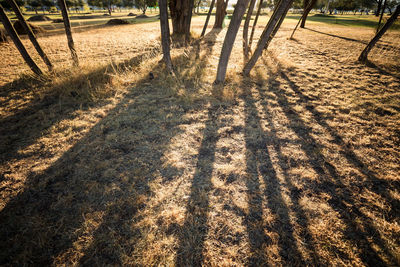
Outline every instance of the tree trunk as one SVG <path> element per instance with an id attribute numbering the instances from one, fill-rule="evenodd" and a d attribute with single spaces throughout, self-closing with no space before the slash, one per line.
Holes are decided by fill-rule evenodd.
<path id="1" fill-rule="evenodd" d="M 214 28 L 222 28 L 223 22 L 226 14 L 227 2 L 225 4 L 224 0 L 217 0 L 216 11 Z"/>
<path id="2" fill-rule="evenodd" d="M 170 72 L 173 70 L 172 63 L 170 55 L 170 32 L 169 28 L 168 15 L 167 0 L 159 0 L 160 23 L 161 32 L 161 36 L 163 55 L 163 59 L 167 67 Z"/>
<path id="3" fill-rule="evenodd" d="M 284 12 L 280 18 L 269 38 L 264 48 L 265 51 L 268 47 L 270 43 L 275 36 L 284 20 L 291 6 L 292 5 L 287 5 L 287 6 Z"/>
<path id="4" fill-rule="evenodd" d="M 219 83 L 224 82 L 228 63 L 235 39 L 241 23 L 241 21 L 246 10 L 249 0 L 238 0 L 227 31 L 221 52 L 217 71 L 217 75 L 215 83 Z"/>
<path id="5" fill-rule="evenodd" d="M 28 25 L 19 8 L 15 1 L 16 0 L 7 0 L 7 1 L 12 8 L 15 14 L 23 27 L 27 33 L 30 40 L 37 51 L 47 66 L 50 72 L 51 70 L 52 72 L 53 67 L 50 61 L 45 53 L 42 49 L 37 40 L 36 37 L 33 32 L 29 25 Z"/>
<path id="6" fill-rule="evenodd" d="M 173 35 L 180 36 L 185 36 L 185 42 L 188 42 L 190 37 L 190 27 L 192 15 L 192 12 L 194 4 L 194 0 L 170 0 L 169 3 L 170 13 L 172 21 L 173 31 Z"/>
<path id="7" fill-rule="evenodd" d="M 248 75 L 258 59 L 261 55 L 263 50 L 267 43 L 270 39 L 271 35 L 273 32 L 279 30 L 275 28 L 275 27 L 288 8 L 288 6 L 290 7 L 293 2 L 293 0 L 281 0 L 279 5 L 275 8 L 274 12 L 271 17 L 261 36 L 256 48 L 252 56 L 245 66 L 243 72 L 244 75 Z"/>
<path id="8" fill-rule="evenodd" d="M 301 22 L 306 21 L 302 19 L 304 19 L 304 15 L 305 17 L 307 13 L 308 16 L 308 13 L 304 12 L 303 13 L 295 27 L 289 39 L 293 39 L 294 34 L 296 31 L 298 27 Z M 311 2 L 310 4 L 312 4 Z M 328 3 L 329 5 L 329 2 Z"/>
<path id="9" fill-rule="evenodd" d="M 312 9 L 316 3 L 318 1 L 316 0 L 310 0 L 308 1 L 304 1 L 304 9 L 302 18 L 300 27 L 303 28 L 305 27 L 305 22 L 306 24 L 307 17 L 309 13 Z M 306 4 L 307 2 L 307 6 Z"/>
<path id="10" fill-rule="evenodd" d="M 77 54 L 75 49 L 74 42 L 72 36 L 71 28 L 69 19 L 66 5 L 65 0 L 58 0 L 59 7 L 60 7 L 63 19 L 64 24 L 69 47 L 73 61 L 74 66 L 79 66 L 79 62 Z"/>
<path id="11" fill-rule="evenodd" d="M 360 55 L 358 59 L 360 62 L 364 63 L 367 61 L 368 55 L 371 50 L 379 40 L 390 27 L 396 20 L 400 13 L 400 5 L 397 5 L 396 9 L 395 10 L 391 16 L 382 28 L 374 37 L 368 44 L 365 48 Z"/>
<path id="12" fill-rule="evenodd" d="M 250 3 L 246 17 L 243 30 L 243 50 L 245 58 L 249 57 L 248 56 L 249 51 L 248 40 L 248 29 L 255 4 L 256 0 L 250 0 Z"/>
<path id="13" fill-rule="evenodd" d="M 260 0 L 257 12 L 253 25 L 250 37 L 249 44 L 249 49 L 251 49 L 251 47 L 255 31 L 259 16 L 262 8 L 263 0 Z"/>
<path id="14" fill-rule="evenodd" d="M 209 11 L 208 12 L 206 20 L 201 34 L 201 36 L 202 38 L 205 34 L 209 21 L 213 8 L 214 8 L 215 0 L 212 0 Z"/>
<path id="15" fill-rule="evenodd" d="M 381 14 L 379 20 L 376 32 L 378 32 L 380 28 L 381 24 L 385 9 L 386 9 L 386 6 L 387 0 L 384 0 L 384 2 Z"/>
<path id="16" fill-rule="evenodd" d="M 40 75 L 43 73 L 36 63 L 34 61 L 30 56 L 22 43 L 19 37 L 7 16 L 3 8 L 0 3 L 0 20 L 1 20 L 3 24 L 5 29 L 19 51 L 25 61 L 30 68 L 35 74 Z"/>
<path id="17" fill-rule="evenodd" d="M 375 13 L 375 16 L 379 16 L 380 13 L 383 0 L 380 0 L 377 2 L 378 6 L 377 4 L 377 9 Z"/>

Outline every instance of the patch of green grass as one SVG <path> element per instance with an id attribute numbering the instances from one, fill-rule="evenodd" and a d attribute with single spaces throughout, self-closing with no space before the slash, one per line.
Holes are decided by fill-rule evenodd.
<path id="1" fill-rule="evenodd" d="M 307 21 L 318 22 L 330 24 L 334 24 L 343 26 L 362 27 L 376 28 L 378 24 L 378 18 L 371 15 L 367 16 L 353 15 L 327 15 L 315 14 L 307 17 Z M 285 18 L 296 20 L 300 19 L 301 15 L 289 15 Z M 391 28 L 393 30 L 400 30 L 400 23 L 396 22 Z M 386 19 L 389 17 L 385 17 Z"/>

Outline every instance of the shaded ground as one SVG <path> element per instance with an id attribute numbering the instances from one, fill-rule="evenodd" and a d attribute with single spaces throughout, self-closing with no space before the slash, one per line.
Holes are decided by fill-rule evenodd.
<path id="1" fill-rule="evenodd" d="M 399 265 L 400 164 L 400 108 L 399 33 L 390 33 L 372 53 L 373 65 L 364 66 L 357 63 L 356 58 L 373 33 L 368 29 L 351 29 L 313 24 L 297 33 L 293 41 L 286 40 L 293 25 L 290 21 L 282 29 L 254 70 L 250 79 L 244 79 L 239 74 L 242 67 L 241 38 L 237 40 L 230 63 L 228 81 L 224 88 L 212 86 L 225 31 L 210 31 L 200 45 L 173 51 L 174 62 L 177 67 L 177 79 L 166 76 L 163 67 L 158 65 L 158 24 L 128 26 L 76 34 L 79 53 L 82 58 L 106 65 L 111 57 L 115 62 L 87 76 L 94 91 L 110 87 L 112 97 L 87 104 L 78 101 L 69 94 L 58 95 L 56 91 L 42 89 L 42 83 L 24 80 L 1 86 L 0 133 L 2 139 L 0 165 L 0 264 L 137 265 L 359 265 L 382 266 Z M 56 83 L 60 88 L 79 91 L 77 80 L 68 79 Z M 67 45 L 53 37 L 40 39 L 48 48 Z M 12 47 L 0 46 L 1 52 L 6 51 L 12 59 Z M 200 32 L 202 20 L 197 18 L 194 31 Z M 109 68 L 124 69 L 111 76 Z M 69 58 L 65 50 L 58 62 Z"/>

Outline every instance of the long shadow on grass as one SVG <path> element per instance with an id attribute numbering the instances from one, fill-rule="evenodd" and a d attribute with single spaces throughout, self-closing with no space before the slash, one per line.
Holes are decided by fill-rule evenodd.
<path id="1" fill-rule="evenodd" d="M 289 126 L 301 140 L 300 144 L 302 149 L 307 155 L 314 171 L 319 175 L 321 183 L 315 185 L 314 191 L 327 194 L 332 198 L 329 201 L 330 206 L 341 215 L 340 218 L 346 225 L 344 232 L 345 238 L 352 242 L 358 249 L 359 255 L 361 259 L 366 265 L 385 266 L 386 264 L 379 253 L 372 246 L 377 245 L 392 264 L 396 264 L 396 258 L 388 248 L 377 230 L 374 228 L 372 219 L 366 216 L 360 209 L 360 204 L 354 201 L 354 190 L 358 191 L 363 187 L 367 188 L 381 195 L 391 204 L 392 218 L 396 218 L 399 211 L 399 203 L 390 196 L 386 188 L 383 187 L 384 181 L 380 179 L 359 160 L 355 153 L 348 148 L 342 138 L 326 122 L 322 114 L 317 111 L 309 102 L 307 97 L 303 94 L 298 86 L 293 82 L 289 78 L 285 73 L 281 72 L 280 76 L 288 83 L 290 87 L 300 99 L 297 103 L 293 104 L 289 102 L 286 96 L 287 92 L 279 88 L 279 85 L 274 87 L 270 87 L 270 91 L 275 95 L 278 103 L 287 117 L 291 122 Z M 300 104 L 313 114 L 313 119 L 329 133 L 333 137 L 334 141 L 341 149 L 339 152 L 344 158 L 366 176 L 367 180 L 363 184 L 355 185 L 351 188 L 345 185 L 337 169 L 325 156 L 320 153 L 317 156 L 314 152 L 317 147 L 321 152 L 324 147 L 310 134 L 312 130 L 292 106 L 296 104 Z"/>
<path id="2" fill-rule="evenodd" d="M 2 136 L 2 141 L 0 147 L 0 165 L 5 163 L 14 159 L 20 159 L 33 155 L 21 154 L 17 152 L 33 144 L 51 128 L 52 126 L 65 119 L 74 119 L 77 115 L 73 112 L 81 108 L 79 101 L 65 101 L 57 95 L 60 89 L 56 88 L 50 88 L 47 92 L 43 94 L 41 98 L 37 98 L 26 104 L 26 107 L 18 109 L 11 115 L 0 119 L 0 136 Z M 146 52 L 116 65 L 111 64 L 96 70 L 83 77 L 76 77 L 65 82 L 65 84 L 59 85 L 62 88 L 68 86 L 78 88 L 71 92 L 75 98 L 79 98 L 80 87 L 85 88 L 89 84 L 94 89 L 108 82 L 110 77 L 114 70 L 124 71 L 139 65 L 143 60 L 160 52 L 159 47 L 151 48 Z M 11 83 L 0 88 L 1 96 L 6 97 L 5 105 L 21 97 L 32 89 L 24 89 L 26 88 L 36 88 L 42 86 L 43 82 L 37 80 L 26 79 Z M 19 91 L 15 95 L 15 90 Z"/>
<path id="3" fill-rule="evenodd" d="M 182 228 L 179 233 L 179 244 L 177 252 L 176 265 L 181 266 L 200 266 L 203 262 L 203 253 L 205 237 L 208 231 L 207 225 L 209 209 L 209 193 L 212 188 L 211 178 L 215 157 L 216 143 L 218 139 L 218 130 L 221 126 L 218 122 L 219 112 L 219 106 L 212 104 L 208 111 L 208 116 L 203 133 L 203 138 L 200 147 L 195 172 L 190 190 L 190 194 L 188 202 L 186 206 L 186 211 L 185 220 Z M 200 60 L 200 45 L 196 46 L 196 60 L 196 65 L 204 68 L 208 62 L 209 56 L 212 52 L 213 47 L 220 30 L 216 29 L 209 32 L 204 38 L 207 44 L 206 54 Z"/>
<path id="4" fill-rule="evenodd" d="M 289 208 L 283 198 L 283 189 L 273 165 L 268 147 L 270 140 L 265 135 L 264 131 L 261 126 L 261 119 L 250 91 L 245 92 L 245 109 L 246 117 L 245 121 L 246 159 L 246 171 L 249 175 L 246 180 L 246 184 L 248 193 L 249 213 L 245 221 L 249 237 L 251 256 L 249 260 L 249 265 L 254 266 L 259 266 L 268 265 L 265 253 L 268 253 L 267 246 L 271 241 L 266 236 L 264 232 L 265 228 L 270 231 L 278 234 L 279 255 L 281 259 L 281 263 L 285 265 L 294 265 L 305 264 L 304 260 L 298 248 L 296 240 L 293 235 L 294 231 L 293 225 L 289 216 Z M 263 217 L 263 197 L 265 197 L 266 205 L 276 219 L 271 225 L 264 226 Z M 266 188 L 261 194 L 259 177 L 262 178 Z"/>
<path id="5" fill-rule="evenodd" d="M 137 219 L 137 211 L 144 208 L 151 191 L 149 184 L 158 173 L 163 173 L 161 158 L 171 139 L 181 130 L 177 126 L 185 113 L 192 108 L 187 106 L 172 94 L 170 89 L 159 85 L 153 85 L 146 79 L 139 83 L 140 89 L 132 89 L 110 113 L 93 127 L 88 134 L 63 155 L 59 160 L 41 174 L 33 175 L 27 179 L 24 191 L 8 202 L 5 208 L 0 213 L 0 264 L 21 265 L 27 264 L 42 265 L 56 264 L 63 262 L 69 264 L 79 261 L 84 265 L 99 264 L 123 264 L 124 255 L 130 256 L 135 247 L 136 240 L 141 237 L 141 229 L 132 229 L 131 223 Z M 75 254 L 79 248 L 87 246 L 88 242 L 87 238 L 92 238 L 91 243 L 82 256 Z M 179 169 L 169 168 L 168 173 L 173 176 L 179 175 Z"/>
<path id="6" fill-rule="evenodd" d="M 337 35 L 333 34 L 325 33 L 317 30 L 311 29 L 306 27 L 305 29 L 306 29 L 313 32 L 325 35 L 336 38 L 342 39 L 348 41 L 357 42 L 366 45 L 368 44 L 368 42 L 347 37 Z M 382 43 L 382 40 L 381 42 L 376 44 L 375 46 L 381 48 L 386 48 L 395 50 L 400 53 L 400 49 L 391 45 Z"/>

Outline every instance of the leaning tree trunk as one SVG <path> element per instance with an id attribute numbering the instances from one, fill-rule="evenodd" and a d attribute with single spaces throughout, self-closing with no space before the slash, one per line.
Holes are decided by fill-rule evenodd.
<path id="1" fill-rule="evenodd" d="M 293 3 L 293 0 L 281 0 L 279 4 L 275 9 L 274 12 L 271 17 L 260 38 L 256 48 L 252 56 L 245 66 L 243 72 L 244 75 L 248 75 L 260 56 L 261 56 L 262 52 L 268 41 L 270 41 L 271 34 L 275 31 L 279 30 L 275 28 L 281 18 L 290 5 Z"/>
<path id="2" fill-rule="evenodd" d="M 382 11 L 380 15 L 379 21 L 378 24 L 376 31 L 377 33 L 380 29 L 381 24 L 385 9 L 386 9 L 386 6 L 387 0 L 384 0 Z"/>
<path id="3" fill-rule="evenodd" d="M 380 13 L 383 0 L 378 0 L 377 5 L 378 3 L 377 8 L 377 9 L 375 13 L 375 16 L 379 16 Z"/>
<path id="4" fill-rule="evenodd" d="M 18 6 L 15 1 L 16 0 L 7 0 L 7 1 L 12 8 L 14 12 L 24 29 L 27 33 L 30 40 L 37 51 L 47 66 L 50 72 L 51 70 L 52 72 L 53 66 L 52 64 L 45 53 L 42 49 L 37 40 L 35 35 L 23 16 Z"/>
<path id="5" fill-rule="evenodd" d="M 74 42 L 72 36 L 71 27 L 68 15 L 67 8 L 65 0 L 58 0 L 58 3 L 61 10 L 65 28 L 69 48 L 71 52 L 72 60 L 73 58 L 73 63 L 75 66 L 79 66 L 79 62 L 77 54 L 75 49 Z"/>
<path id="6" fill-rule="evenodd" d="M 27 64 L 35 74 L 40 75 L 43 73 L 36 63 L 34 61 L 30 56 L 21 41 L 13 26 L 5 13 L 4 9 L 3 8 L 0 3 L 0 20 L 1 20 L 3 24 L 5 29 L 19 51 L 23 58 Z"/>
<path id="7" fill-rule="evenodd" d="M 173 70 L 171 58 L 170 53 L 170 32 L 169 28 L 168 15 L 167 0 L 159 0 L 160 21 L 161 35 L 162 46 L 163 54 L 163 59 L 167 67 L 170 72 Z"/>
<path id="8" fill-rule="evenodd" d="M 212 0 L 209 11 L 208 12 L 206 20 L 202 31 L 201 36 L 202 37 L 204 36 L 209 22 L 213 8 L 214 8 L 215 0 Z"/>
<path id="9" fill-rule="evenodd" d="M 379 40 L 390 27 L 396 20 L 400 13 L 400 5 L 397 5 L 396 9 L 395 10 L 391 16 L 382 28 L 374 37 L 368 44 L 365 48 L 360 55 L 358 59 L 359 61 L 364 63 L 367 61 L 368 55 L 371 50 Z"/>
<path id="10" fill-rule="evenodd" d="M 254 20 L 254 21 L 250 37 L 249 44 L 249 49 L 251 49 L 251 47 L 255 31 L 259 16 L 262 8 L 263 0 L 260 0 L 258 8 L 255 19 Z"/>
<path id="11" fill-rule="evenodd" d="M 275 36 L 284 20 L 291 6 L 292 5 L 287 5 L 286 9 L 285 10 L 279 20 L 271 34 L 264 48 L 265 51 L 268 47 L 270 43 Z"/>
<path id="12" fill-rule="evenodd" d="M 243 49 L 244 55 L 247 59 L 249 51 L 248 38 L 248 29 L 250 21 L 252 15 L 256 0 L 251 0 L 250 3 L 246 17 L 243 30 Z"/>
<path id="13" fill-rule="evenodd" d="M 303 13 L 295 27 L 289 39 L 293 39 L 293 37 L 300 23 L 303 22 L 304 15 L 305 17 L 307 13 L 308 14 L 309 13 L 304 12 Z M 309 3 L 312 4 L 312 2 Z M 329 5 L 329 2 L 328 3 Z"/>
<path id="14" fill-rule="evenodd" d="M 216 11 L 215 19 L 214 28 L 222 28 L 223 22 L 226 14 L 226 10 L 228 3 L 228 1 L 225 2 L 224 0 L 217 0 Z"/>
<path id="15" fill-rule="evenodd" d="M 304 9 L 300 27 L 303 28 L 305 27 L 305 24 L 309 13 L 312 9 L 316 3 L 318 1 L 316 0 L 310 0 L 308 1 L 304 1 Z"/>
<path id="16" fill-rule="evenodd" d="M 179 37 L 183 36 L 187 42 L 190 35 L 190 27 L 192 15 L 192 12 L 194 4 L 194 0 L 169 0 L 169 6 L 173 29 L 173 35 Z"/>
<path id="17" fill-rule="evenodd" d="M 227 67 L 230 55 L 231 54 L 234 42 L 241 23 L 241 21 L 246 10 L 249 0 L 238 0 L 227 31 L 221 52 L 217 71 L 217 75 L 215 83 L 219 83 L 224 82 L 226 74 Z"/>

